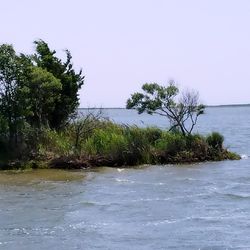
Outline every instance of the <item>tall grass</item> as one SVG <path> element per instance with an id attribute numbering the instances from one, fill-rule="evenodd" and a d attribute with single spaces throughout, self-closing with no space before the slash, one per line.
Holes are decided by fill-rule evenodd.
<path id="1" fill-rule="evenodd" d="M 131 126 L 119 125 L 111 123 L 106 123 L 103 127 L 95 130 L 92 136 L 89 137 L 84 144 L 84 153 L 90 155 L 98 156 L 102 156 L 110 160 L 115 165 L 135 165 L 139 164 L 148 163 L 152 161 L 152 157 L 151 150 L 155 142 L 160 136 L 160 130 L 152 128 L 148 129 L 143 129 L 136 126 Z"/>
<path id="2" fill-rule="evenodd" d="M 60 132 L 53 130 L 48 129 L 44 129 L 40 137 L 38 145 L 38 153 L 42 155 L 46 155 L 47 154 L 51 156 L 52 157 L 60 156 L 62 155 L 66 156 L 70 155 L 74 153 L 74 146 L 70 137 L 64 132 Z"/>
<path id="3" fill-rule="evenodd" d="M 143 128 L 133 126 L 119 125 L 107 120 L 96 119 L 89 117 L 88 119 L 80 120 L 70 124 L 64 129 L 60 131 L 45 129 L 41 130 L 39 136 L 34 131 L 30 132 L 29 143 L 36 151 L 36 156 L 32 159 L 44 159 L 48 162 L 58 159 L 57 166 L 69 166 L 73 167 L 109 165 L 110 166 L 131 166 L 141 164 L 159 164 L 190 162 L 194 162 L 229 159 L 239 159 L 239 156 L 230 152 L 223 148 L 223 136 L 217 133 L 213 133 L 205 137 L 198 134 L 184 136 L 177 132 L 173 132 L 165 131 L 155 127 Z M 65 164 L 65 162 L 70 162 L 70 164 Z"/>

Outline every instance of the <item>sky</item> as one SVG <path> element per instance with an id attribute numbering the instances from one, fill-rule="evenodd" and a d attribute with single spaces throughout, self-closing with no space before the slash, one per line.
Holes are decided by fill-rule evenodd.
<path id="1" fill-rule="evenodd" d="M 23 52 L 28 54 L 34 52 L 34 40 L 41 39 L 45 40 L 51 48 L 58 52 L 58 56 L 64 58 L 64 49 L 68 49 L 72 52 L 74 67 L 78 69 L 82 68 L 85 75 L 85 83 L 80 93 L 80 107 L 125 107 L 126 101 L 132 93 L 139 91 L 142 85 L 147 82 L 155 82 L 162 85 L 167 85 L 170 80 L 175 80 L 181 89 L 193 89 L 199 91 L 201 101 L 207 105 L 236 104 L 250 103 L 250 0 L 70 0 L 0 0 L 0 24 L 0 44 L 5 43 L 12 44 L 17 52 Z"/>

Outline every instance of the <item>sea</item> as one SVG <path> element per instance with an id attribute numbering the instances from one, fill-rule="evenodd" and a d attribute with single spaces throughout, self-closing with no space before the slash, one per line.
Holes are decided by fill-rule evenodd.
<path id="1" fill-rule="evenodd" d="M 7 250 L 42 250 L 46 249 L 59 250 L 84 249 L 137 250 L 177 249 L 198 250 L 250 249 L 250 106 L 207 107 L 205 114 L 201 116 L 194 131 L 206 135 L 214 131 L 220 132 L 225 137 L 225 146 L 230 150 L 239 153 L 242 159 L 237 161 L 206 162 L 202 163 L 177 165 L 144 165 L 131 168 L 111 168 L 103 167 L 85 171 L 39 170 L 24 172 L 16 172 L 4 171 L 0 172 L 0 249 Z M 165 117 L 144 114 L 138 115 L 135 110 L 117 109 L 102 109 L 102 115 L 117 123 L 144 127 L 149 126 L 154 126 L 166 129 L 169 125 Z M 78 111 L 83 114 L 90 111 L 84 109 Z"/>

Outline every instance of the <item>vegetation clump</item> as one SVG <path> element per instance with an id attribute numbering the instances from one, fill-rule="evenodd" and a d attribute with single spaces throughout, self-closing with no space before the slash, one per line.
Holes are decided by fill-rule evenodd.
<path id="1" fill-rule="evenodd" d="M 73 131 L 72 127 L 77 125 L 70 124 L 63 131 L 47 130 L 43 130 L 43 136 L 38 145 L 38 150 L 36 159 L 41 159 L 47 162 L 48 167 L 55 168 L 87 168 L 95 166 L 109 166 L 113 167 L 122 166 L 132 166 L 142 164 L 152 164 L 189 163 L 207 161 L 218 161 L 228 159 L 239 159 L 238 155 L 230 152 L 222 147 L 218 150 L 208 143 L 209 139 L 212 135 L 202 136 L 197 134 L 185 136 L 178 132 L 164 131 L 157 128 L 140 128 L 136 126 L 119 125 L 107 120 L 97 120 L 97 124 L 93 124 L 94 128 L 88 136 L 84 135 L 80 136 L 78 145 L 75 144 L 76 139 L 76 135 Z M 82 122 L 87 125 L 86 119 Z M 79 127 L 80 120 L 77 124 Z"/>
<path id="2" fill-rule="evenodd" d="M 77 73 L 73 67 L 71 53 L 66 49 L 66 60 L 64 61 L 55 56 L 56 51 L 50 49 L 47 43 L 41 40 L 34 41 L 35 47 L 35 53 L 31 55 L 17 54 L 12 45 L 6 44 L 0 45 L 0 163 L 9 160 L 16 162 L 23 160 L 29 160 L 33 155 L 37 155 L 40 143 L 49 132 L 51 137 L 55 136 L 59 140 L 60 130 L 65 128 L 68 123 L 71 116 L 75 113 L 79 103 L 78 92 L 84 82 L 84 77 L 81 70 Z M 55 141 L 58 145 L 58 149 L 66 145 L 60 145 Z"/>

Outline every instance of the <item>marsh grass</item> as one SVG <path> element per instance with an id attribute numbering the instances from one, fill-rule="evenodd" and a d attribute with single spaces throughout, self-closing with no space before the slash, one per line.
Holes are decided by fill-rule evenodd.
<path id="1" fill-rule="evenodd" d="M 215 132 L 205 137 L 198 134 L 185 136 L 180 133 L 165 131 L 155 127 L 142 128 L 135 126 L 120 125 L 107 120 L 95 120 L 87 121 L 85 120 L 70 124 L 61 131 L 57 131 L 49 129 L 42 129 L 35 145 L 36 151 L 27 165 L 32 168 L 39 168 L 44 166 L 62 168 L 83 168 L 95 166 L 133 166 L 143 164 L 155 164 L 182 163 L 220 160 L 229 159 L 239 159 L 239 156 L 223 148 L 223 136 Z M 93 117 L 88 118 L 93 120 Z"/>

